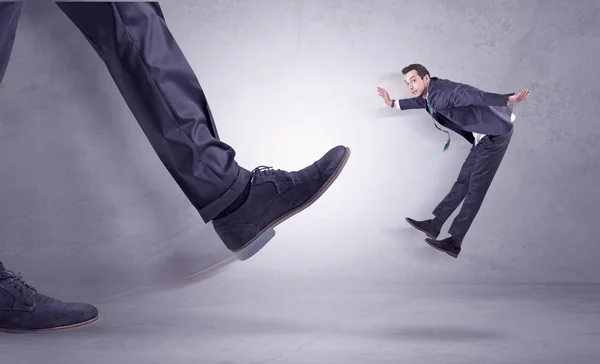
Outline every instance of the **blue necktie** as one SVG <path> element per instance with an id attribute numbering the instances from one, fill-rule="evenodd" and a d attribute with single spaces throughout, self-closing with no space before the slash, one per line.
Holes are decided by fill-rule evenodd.
<path id="1" fill-rule="evenodd" d="M 434 120 L 434 124 L 437 129 L 444 132 L 448 135 L 448 138 L 443 150 L 443 151 L 447 151 L 449 147 L 451 139 L 450 136 L 449 132 L 441 129 L 442 128 L 438 127 L 437 123 L 434 117 L 434 110 L 427 102 L 427 107 L 428 111 Z"/>

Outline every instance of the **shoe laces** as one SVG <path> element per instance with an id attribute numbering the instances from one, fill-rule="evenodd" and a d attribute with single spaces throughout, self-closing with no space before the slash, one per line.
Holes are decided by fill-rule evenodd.
<path id="1" fill-rule="evenodd" d="M 24 291 L 33 293 L 37 292 L 37 290 L 25 282 L 23 278 L 21 273 L 16 274 L 12 271 L 4 270 L 4 275 L 0 275 L 0 280 L 7 280 L 9 286 L 11 286 L 16 289 L 19 293 L 23 293 L 23 289 Z"/>
<path id="2" fill-rule="evenodd" d="M 274 171 L 273 167 L 261 165 L 261 166 L 256 167 L 251 173 L 253 176 L 259 175 L 266 172 L 271 172 L 272 174 L 275 170 Z"/>

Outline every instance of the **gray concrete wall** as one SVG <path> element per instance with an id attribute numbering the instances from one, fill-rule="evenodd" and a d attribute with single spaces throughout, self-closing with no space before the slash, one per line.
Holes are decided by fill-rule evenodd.
<path id="1" fill-rule="evenodd" d="M 600 1 L 387 1 L 265 1 L 183 1 L 163 3 L 165 16 L 208 96 L 222 139 L 235 148 L 241 164 L 250 169 L 261 163 L 285 169 L 301 169 L 338 143 L 350 146 L 354 152 L 345 172 L 322 200 L 278 229 L 276 240 L 246 265 L 267 275 L 290 274 L 312 275 L 334 280 L 377 275 L 393 281 L 492 282 L 599 281 L 598 246 L 594 233 L 600 214 L 597 186 L 599 179 L 598 112 Z M 19 28 L 11 63 L 0 91 L 0 259 L 11 269 L 23 272 L 29 281 L 66 299 L 110 294 L 145 284 L 177 279 L 229 257 L 209 225 L 205 225 L 158 160 L 97 55 L 70 21 L 51 3 L 35 2 L 26 4 Z M 386 87 L 396 99 L 409 96 L 402 86 L 400 69 L 413 61 L 426 65 L 434 76 L 471 84 L 491 92 L 508 93 L 530 87 L 532 96 L 516 109 L 515 134 L 510 148 L 463 247 L 462 256 L 456 261 L 431 250 L 404 222 L 404 217 L 425 218 L 449 189 L 470 147 L 455 135 L 449 152 L 441 152 L 445 139 L 424 113 L 386 110 L 375 88 Z"/>

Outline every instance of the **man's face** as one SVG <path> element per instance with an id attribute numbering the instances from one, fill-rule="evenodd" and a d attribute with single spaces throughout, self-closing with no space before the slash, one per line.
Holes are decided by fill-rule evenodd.
<path id="1" fill-rule="evenodd" d="M 429 84 L 429 76 L 427 75 L 422 79 L 418 74 L 416 70 L 413 70 L 404 75 L 405 86 L 406 85 L 409 91 L 415 97 L 422 97 L 427 88 Z"/>

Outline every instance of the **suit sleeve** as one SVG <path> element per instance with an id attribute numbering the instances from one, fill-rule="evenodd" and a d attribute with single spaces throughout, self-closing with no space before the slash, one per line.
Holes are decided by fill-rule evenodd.
<path id="1" fill-rule="evenodd" d="M 480 90 L 466 89 L 456 89 L 458 90 L 446 91 L 442 91 L 438 92 L 433 103 L 435 110 L 444 110 L 458 107 L 477 106 L 508 106 L 508 97 L 514 94 L 500 94 L 485 92 Z"/>
<path id="2" fill-rule="evenodd" d="M 396 100 L 397 105 L 396 105 L 399 109 L 403 110 L 418 109 L 423 109 L 426 107 L 426 103 L 424 99 L 420 97 L 416 97 L 414 98 L 409 98 Z"/>

